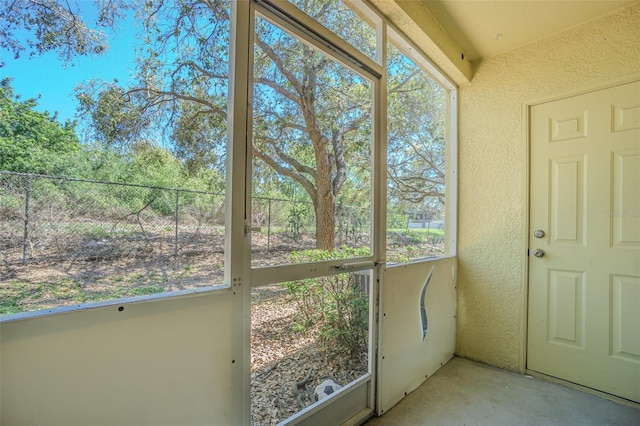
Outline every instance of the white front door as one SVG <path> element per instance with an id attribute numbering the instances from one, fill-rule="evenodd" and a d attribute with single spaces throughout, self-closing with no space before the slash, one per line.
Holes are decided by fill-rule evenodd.
<path id="1" fill-rule="evenodd" d="M 530 117 L 531 141 L 529 267 L 528 369 L 628 399 L 640 403 L 640 81 L 533 106 Z"/>

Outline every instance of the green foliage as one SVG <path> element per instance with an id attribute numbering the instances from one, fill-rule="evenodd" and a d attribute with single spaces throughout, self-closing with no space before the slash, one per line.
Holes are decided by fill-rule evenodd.
<path id="1" fill-rule="evenodd" d="M 0 220 L 9 220 L 20 216 L 21 213 L 20 210 L 23 204 L 16 196 L 9 194 L 3 194 L 0 197 Z"/>
<path id="2" fill-rule="evenodd" d="M 132 147 L 130 154 L 126 155 L 94 146 L 82 146 L 80 150 L 56 156 L 49 161 L 47 169 L 51 175 L 80 179 L 141 185 L 146 187 L 101 184 L 90 182 L 82 182 L 59 179 L 31 179 L 30 188 L 30 197 L 33 202 L 64 210 L 72 211 L 75 216 L 95 217 L 97 212 L 101 217 L 105 214 L 121 217 L 128 213 L 135 213 L 146 206 L 145 211 L 161 216 L 174 216 L 176 206 L 176 191 L 162 188 L 187 188 L 191 191 L 217 192 L 224 188 L 224 178 L 214 170 L 202 170 L 195 176 L 188 173 L 184 165 L 168 150 L 145 142 L 141 142 Z M 181 209 L 186 206 L 203 212 L 210 211 L 214 203 L 211 195 L 184 191 L 180 191 L 178 202 Z M 8 195 L 1 198 L 0 214 L 12 214 L 17 200 L 11 201 Z M 24 195 L 26 189 L 22 188 L 16 192 Z"/>
<path id="3" fill-rule="evenodd" d="M 349 352 L 354 358 L 367 349 L 368 335 L 368 321 L 369 299 L 366 287 L 367 281 L 366 276 L 367 272 L 362 273 L 343 273 L 330 276 L 287 282 L 282 285 L 287 288 L 289 297 L 297 307 L 297 316 L 293 331 L 305 332 L 312 327 L 317 327 L 324 338 Z M 293 252 L 290 257 L 293 263 L 304 263 L 341 258 L 363 256 L 368 255 L 368 248 L 357 248 L 343 247 L 332 251 L 312 250 Z"/>
<path id="4" fill-rule="evenodd" d="M 390 44 L 388 51 L 388 134 L 387 163 L 388 169 L 389 189 L 388 194 L 390 203 L 400 210 L 426 210 L 437 215 L 443 210 L 445 185 L 447 96 L 443 87 L 439 84 L 396 47 Z"/>
<path id="5" fill-rule="evenodd" d="M 362 235 L 370 235 L 370 210 L 367 208 L 358 208 L 339 204 L 337 214 L 337 225 L 342 241 L 356 244 L 360 244 L 362 240 Z"/>
<path id="6" fill-rule="evenodd" d="M 63 60 L 69 60 L 76 55 L 85 55 L 100 54 L 106 50 L 107 44 L 105 35 L 99 31 L 88 28 L 85 22 L 77 17 L 77 11 L 72 9 L 69 2 L 63 2 L 56 0 L 45 0 L 33 1 L 18 0 L 7 2 L 3 2 L 2 15 L 0 22 L 0 49 L 11 51 L 16 59 L 28 48 L 30 56 L 55 50 Z M 105 7 L 99 13 L 96 24 L 101 27 L 113 25 L 115 18 L 120 16 L 123 9 L 127 7 L 127 0 L 113 0 L 105 3 Z M 16 37 L 15 34 L 20 34 L 24 37 Z M 0 67 L 4 64 L 0 58 Z"/>
<path id="7" fill-rule="evenodd" d="M 62 155 L 78 151 L 80 147 L 79 141 L 75 133 L 75 123 L 67 121 L 64 125 L 57 122 L 57 116 L 35 111 L 38 104 L 35 99 L 29 99 L 22 101 L 14 93 L 10 79 L 6 78 L 0 81 L 0 170 L 36 173 L 50 173 L 54 159 Z"/>
<path id="8" fill-rule="evenodd" d="M 226 111 L 228 95 L 230 4 L 229 0 L 216 0 L 204 2 L 151 0 L 132 2 L 117 0 L 106 3 L 95 0 L 97 10 L 114 9 L 122 15 L 129 13 L 138 16 L 137 35 L 140 44 L 136 47 L 138 55 L 131 77 L 123 84 L 117 81 L 109 82 L 95 80 L 86 82 L 75 91 L 80 104 L 79 114 L 89 119 L 95 138 L 105 145 L 126 152 L 141 139 L 169 142 L 175 156 L 184 163 L 190 174 L 197 174 L 203 169 L 224 169 L 224 154 L 226 146 Z M 78 20 L 83 18 L 77 10 Z"/>
<path id="9" fill-rule="evenodd" d="M 252 115 L 254 164 L 263 163 L 307 193 L 303 196 L 314 204 L 316 219 L 316 247 L 324 249 L 335 248 L 335 210 L 339 195 L 346 191 L 351 191 L 350 199 L 361 199 L 357 194 L 370 194 L 371 96 L 371 84 L 352 70 L 302 42 L 264 19 L 256 19 L 254 70 L 254 91 Z M 355 24 L 354 16 L 342 12 L 338 1 L 319 2 L 300 0 L 295 4 L 330 27 L 346 33 L 353 29 L 365 29 L 360 24 Z M 355 30 L 350 36 L 360 32 Z"/>
<path id="10" fill-rule="evenodd" d="M 304 227 L 304 223 L 307 219 L 308 213 L 307 205 L 302 203 L 291 203 L 288 216 L 288 223 L 289 229 L 294 239 L 299 238 L 302 232 Z"/>
<path id="11" fill-rule="evenodd" d="M 175 144 L 175 156 L 183 162 L 189 173 L 196 174 L 202 171 L 211 169 L 224 170 L 224 161 L 227 135 L 225 117 L 221 114 L 202 114 L 197 104 L 184 102 L 180 104 L 180 114 L 175 123 L 172 135 L 172 139 Z M 197 98 L 208 99 L 207 94 L 201 91 L 197 94 Z"/>
<path id="12" fill-rule="evenodd" d="M 395 209 L 387 208 L 387 229 L 400 229 L 404 230 L 407 226 L 407 222 L 408 218 L 404 212 L 399 212 Z"/>
<path id="13" fill-rule="evenodd" d="M 144 115 L 138 106 L 140 94 L 135 95 L 126 93 L 124 89 L 115 83 L 108 84 L 91 81 L 81 85 L 76 91 L 76 95 L 79 102 L 79 111 L 81 116 L 88 118 L 97 140 L 103 143 L 105 147 L 119 149 L 125 153 L 131 142 L 137 140 L 150 125 L 150 118 Z"/>

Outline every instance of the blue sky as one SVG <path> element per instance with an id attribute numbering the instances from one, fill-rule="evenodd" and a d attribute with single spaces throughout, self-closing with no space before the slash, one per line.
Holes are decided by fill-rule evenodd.
<path id="1" fill-rule="evenodd" d="M 102 56 L 84 57 L 75 57 L 71 63 L 66 63 L 59 59 L 56 52 L 51 52 L 30 58 L 28 52 L 23 53 L 19 59 L 15 60 L 12 53 L 7 51 L 0 51 L 1 55 L 5 62 L 4 66 L 0 68 L 0 78 L 12 77 L 15 93 L 21 95 L 22 99 L 33 98 L 40 96 L 38 110 L 43 111 L 47 110 L 51 113 L 58 111 L 60 121 L 74 118 L 77 103 L 73 94 L 74 88 L 81 82 L 94 78 L 111 81 L 115 78 L 124 83 L 128 81 L 131 69 L 135 66 L 135 22 L 132 18 L 119 23 L 117 33 L 111 31 L 107 32 L 109 39 L 109 48 Z M 91 13 L 87 15 L 88 24 L 92 26 Z"/>

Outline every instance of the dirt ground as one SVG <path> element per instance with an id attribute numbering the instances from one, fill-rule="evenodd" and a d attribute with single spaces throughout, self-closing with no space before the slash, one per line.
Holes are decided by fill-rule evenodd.
<path id="1" fill-rule="evenodd" d="M 331 379 L 343 386 L 367 373 L 368 360 L 366 353 L 354 358 L 344 351 L 332 345 L 323 338 L 317 329 L 308 330 L 304 333 L 294 332 L 293 327 L 295 323 L 295 305 L 288 302 L 285 294 L 275 289 L 271 296 L 252 302 L 251 371 L 251 392 L 252 404 L 251 409 L 252 425 L 274 425 L 301 410 L 301 406 L 294 395 L 294 387 L 308 376 L 309 380 L 301 394 L 300 400 L 306 405 L 314 402 L 308 399 L 313 397 L 313 392 L 316 386 L 326 379 Z M 308 397 L 304 390 L 308 390 Z"/>
<path id="2" fill-rule="evenodd" d="M 173 234 L 167 233 L 148 233 L 143 237 L 74 238 L 52 235 L 44 236 L 28 247 L 27 262 L 23 262 L 23 246 L 0 237 L 0 315 L 59 307 L 112 299 L 222 285 L 224 274 L 224 235 L 182 232 L 179 244 L 179 249 L 176 256 Z M 290 251 L 313 248 L 313 241 L 309 236 L 295 240 L 287 236 L 277 235 L 268 236 L 257 233 L 253 236 L 253 265 L 265 266 L 288 263 Z"/>

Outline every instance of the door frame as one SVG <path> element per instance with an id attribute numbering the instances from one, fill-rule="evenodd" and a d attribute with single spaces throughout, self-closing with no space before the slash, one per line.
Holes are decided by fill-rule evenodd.
<path id="1" fill-rule="evenodd" d="M 527 368 L 528 342 L 529 290 L 529 255 L 528 250 L 530 242 L 530 207 L 531 185 L 531 138 L 530 134 L 531 124 L 531 110 L 534 106 L 567 98 L 587 94 L 640 80 L 640 73 L 635 73 L 625 76 L 605 81 L 564 92 L 524 101 L 522 105 L 522 137 L 525 147 L 522 159 L 523 163 L 523 172 L 521 178 L 525 189 L 522 199 L 521 234 L 522 232 L 521 248 L 524 259 L 521 265 L 522 283 L 520 321 L 521 338 L 519 342 L 518 372 L 542 378 L 611 400 L 634 406 L 640 406 L 628 400 L 614 396 L 610 394 L 530 370 Z"/>
<path id="2" fill-rule="evenodd" d="M 281 424 L 359 423 L 374 415 L 377 377 L 377 351 L 378 324 L 376 320 L 379 293 L 378 288 L 385 255 L 380 249 L 386 249 L 386 245 L 380 242 L 386 230 L 386 210 L 377 208 L 386 198 L 386 187 L 382 178 L 385 164 L 386 116 L 386 100 L 385 67 L 339 39 L 335 34 L 314 20 L 310 20 L 292 4 L 275 0 L 252 0 L 248 2 L 248 46 L 245 69 L 248 74 L 246 92 L 246 121 L 244 131 L 243 171 L 244 175 L 244 226 L 243 230 L 244 246 L 244 272 L 249 281 L 244 290 L 243 310 L 250 314 L 251 308 L 251 290 L 265 285 L 300 279 L 328 277 L 347 272 L 372 271 L 369 298 L 369 325 L 368 372 L 343 386 L 334 397 L 320 403 L 311 405 L 282 420 Z M 302 43 L 310 44 L 323 55 L 348 69 L 370 83 L 372 116 L 371 121 L 371 157 L 372 178 L 370 191 L 371 201 L 371 231 L 370 254 L 366 256 L 292 264 L 285 264 L 270 266 L 251 266 L 251 253 L 250 212 L 252 208 L 253 162 L 251 154 L 253 134 L 253 86 L 255 29 L 258 18 L 268 22 Z M 375 32 L 386 34 L 383 30 L 383 18 L 375 14 L 373 10 L 365 12 L 379 22 Z M 247 326 L 245 340 L 249 343 L 245 349 L 250 360 L 250 321 L 246 318 Z M 246 405 L 251 408 L 251 392 L 245 391 Z M 245 386 L 250 390 L 250 380 L 245 379 Z M 386 35 L 378 36 L 378 40 L 386 41 Z M 245 373 L 249 371 L 250 361 L 244 367 Z"/>

